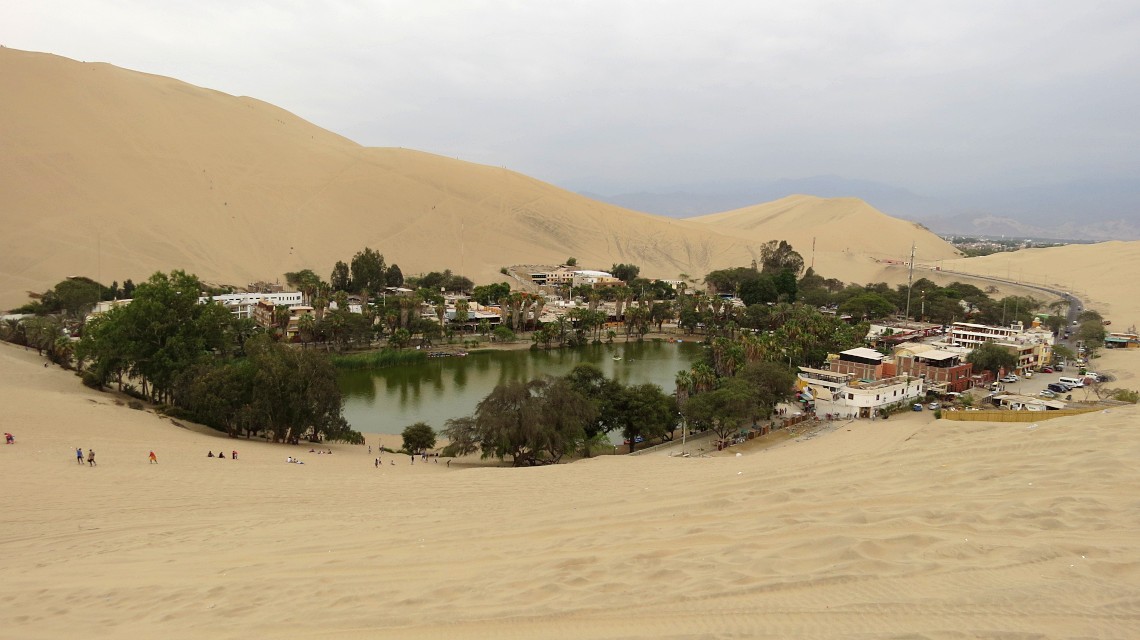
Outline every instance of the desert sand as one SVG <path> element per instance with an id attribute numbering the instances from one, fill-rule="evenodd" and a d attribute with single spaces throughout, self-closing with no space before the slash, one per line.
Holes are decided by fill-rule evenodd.
<path id="1" fill-rule="evenodd" d="M 714 269 L 750 264 L 761 242 L 786 237 L 809 259 L 811 237 L 819 237 L 817 271 L 850 282 L 884 280 L 882 258 L 902 259 L 916 240 L 926 261 L 955 255 L 950 245 L 913 224 L 889 218 L 856 199 L 798 200 L 792 208 L 784 201 L 724 214 L 729 220 L 760 216 L 765 224 L 749 223 L 747 231 L 717 219 L 690 221 L 658 217 L 601 203 L 512 171 L 404 149 L 363 147 L 272 105 L 106 64 L 83 63 L 52 55 L 0 48 L 0 224 L 0 309 L 25 303 L 27 290 L 42 291 L 69 275 L 85 275 L 105 282 L 144 279 L 157 270 L 185 269 L 212 283 L 242 286 L 252 281 L 279 279 L 285 272 L 311 268 L 326 278 L 336 260 L 346 260 L 366 245 L 378 249 L 407 275 L 447 267 L 480 283 L 501 280 L 500 267 L 515 264 L 557 264 L 573 255 L 584 268 L 607 268 L 617 262 L 637 263 L 648 278 L 700 277 Z"/>
<path id="2" fill-rule="evenodd" d="M 1119 331 L 1140 325 L 1140 296 L 1136 295 L 1136 274 L 1140 273 L 1140 241 L 1115 241 L 1092 244 L 1080 244 L 996 254 L 985 257 L 951 260 L 942 263 L 945 268 L 967 273 L 987 275 L 1027 283 L 1038 284 L 1074 293 L 1084 301 L 1086 307 L 1098 310 L 1113 323 L 1108 329 Z"/>
<path id="3" fill-rule="evenodd" d="M 307 448 L 234 440 L 186 428 L 150 413 L 116 405 L 113 396 L 84 389 L 70 373 L 43 367 L 35 353 L 0 344 L 0 404 L 18 444 L 0 447 L 5 482 L 0 499 L 0 602 L 4 602 L 4 638 L 56 638 L 79 633 L 89 637 L 500 638 L 692 638 L 725 637 L 803 638 L 1136 637 L 1140 634 L 1140 473 L 1136 407 L 1036 424 L 935 423 L 927 412 L 886 421 L 845 423 L 826 435 L 736 457 L 607 457 L 539 469 L 473 468 L 397 460 L 377 471 L 364 447 L 331 445 L 334 455 L 310 455 Z M 1111 353 L 1097 365 L 1136 380 L 1140 353 Z M 95 448 L 98 467 L 75 464 L 74 447 Z M 206 458 L 206 451 L 238 449 L 238 461 Z M 305 465 L 283 462 L 298 454 Z"/>

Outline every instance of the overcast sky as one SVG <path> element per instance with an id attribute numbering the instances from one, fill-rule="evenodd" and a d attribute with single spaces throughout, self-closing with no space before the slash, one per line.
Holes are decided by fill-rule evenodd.
<path id="1" fill-rule="evenodd" d="M 1140 1 L 819 2 L 525 1 L 254 2 L 241 0 L 177 2 L 36 0 L 0 3 L 0 44 L 161 74 L 229 93 L 261 98 L 365 145 L 413 148 L 516 170 L 570 189 L 612 193 L 703 182 L 760 181 L 830 174 L 879 181 L 926 193 L 1100 178 L 1133 180 L 1140 176 Z"/>

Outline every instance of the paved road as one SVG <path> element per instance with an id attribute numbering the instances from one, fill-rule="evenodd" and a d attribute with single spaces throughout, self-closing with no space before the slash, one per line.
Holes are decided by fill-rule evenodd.
<path id="1" fill-rule="evenodd" d="M 1059 297 L 1069 302 L 1069 308 L 1066 318 L 1066 328 L 1073 326 L 1076 322 L 1079 315 L 1083 310 L 1083 301 L 1069 292 L 1038 285 L 1025 283 L 996 277 L 986 276 L 951 270 L 915 266 L 916 268 L 925 269 L 934 273 L 951 274 L 968 278 L 1023 287 L 1042 291 Z M 1060 335 L 1057 340 L 1062 340 Z"/>

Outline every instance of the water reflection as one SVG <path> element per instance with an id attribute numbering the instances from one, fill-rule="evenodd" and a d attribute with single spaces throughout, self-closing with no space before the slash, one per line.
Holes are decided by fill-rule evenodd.
<path id="1" fill-rule="evenodd" d="M 377 433 L 399 433 L 408 425 L 421 420 L 440 430 L 447 419 L 472 414 L 477 404 L 498 384 L 511 381 L 528 380 L 544 375 L 564 375 L 579 363 L 587 362 L 599 367 L 607 376 L 625 384 L 656 383 L 669 393 L 673 390 L 676 372 L 689 367 L 702 354 L 702 347 L 695 343 L 661 343 L 648 342 L 612 345 L 591 345 L 576 349 L 541 351 L 528 350 L 481 353 L 464 357 L 431 359 L 418 365 L 385 369 L 378 371 L 345 371 L 338 380 L 346 400 L 344 417 L 359 431 Z"/>

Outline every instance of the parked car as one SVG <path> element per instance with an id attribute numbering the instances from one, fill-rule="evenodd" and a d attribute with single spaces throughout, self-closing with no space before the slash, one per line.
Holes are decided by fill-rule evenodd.
<path id="1" fill-rule="evenodd" d="M 918 403 L 916 403 L 912 405 L 912 411 L 919 412 L 923 410 L 922 404 Z"/>
<path id="2" fill-rule="evenodd" d="M 1008 375 L 1001 378 L 1000 381 L 1004 383 L 1014 383 L 1018 382 L 1018 377 L 1013 375 Z"/>
<path id="3" fill-rule="evenodd" d="M 933 410 L 937 410 L 941 408 L 941 404 L 938 402 L 932 402 L 927 405 L 927 408 L 933 411 Z"/>
<path id="4" fill-rule="evenodd" d="M 1068 386 L 1061 383 L 1050 383 L 1047 388 L 1054 393 L 1059 394 L 1067 393 L 1070 389 Z"/>
<path id="5" fill-rule="evenodd" d="M 1054 369 L 1050 366 L 1046 366 L 1041 369 L 1041 373 L 1053 373 Z"/>
<path id="6" fill-rule="evenodd" d="M 1086 378 L 1091 378 L 1098 382 L 1102 381 L 1100 374 L 1095 372 L 1087 371 L 1084 374 Z"/>
<path id="7" fill-rule="evenodd" d="M 1057 394 L 1054 391 L 1047 389 L 1041 391 L 1038 395 L 1045 398 L 1055 398 Z"/>
<path id="8" fill-rule="evenodd" d="M 1063 362 L 1053 366 L 1053 371 L 1056 372 L 1063 372 L 1064 370 L 1064 366 Z"/>

